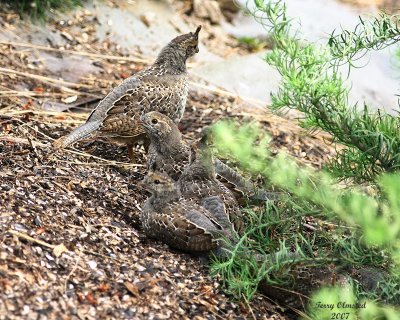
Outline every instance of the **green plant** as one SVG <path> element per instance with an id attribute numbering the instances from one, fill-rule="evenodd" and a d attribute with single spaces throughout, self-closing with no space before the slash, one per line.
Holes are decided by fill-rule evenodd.
<path id="1" fill-rule="evenodd" d="M 317 268 L 334 263 L 337 267 L 372 268 L 382 271 L 382 276 L 372 288 L 356 280 L 345 290 L 338 288 L 326 288 L 314 294 L 307 312 L 310 319 L 325 319 L 332 316 L 334 309 L 322 311 L 315 301 L 336 303 L 345 299 L 347 303 L 365 303 L 365 308 L 350 308 L 349 319 L 362 318 L 394 319 L 399 310 L 394 309 L 389 305 L 400 305 L 400 209 L 398 197 L 400 193 L 400 176 L 387 174 L 400 170 L 400 122 L 398 117 L 382 113 L 371 114 L 366 105 L 363 110 L 348 104 L 348 90 L 339 71 L 339 65 L 348 64 L 348 73 L 355 66 L 357 59 L 371 50 L 378 50 L 400 41 L 400 31 L 397 17 L 380 16 L 367 21 L 362 19 L 354 31 L 333 32 L 325 45 L 310 43 L 299 38 L 300 30 L 293 30 L 291 20 L 287 17 L 285 4 L 281 1 L 269 2 L 255 0 L 255 11 L 251 13 L 269 32 L 275 46 L 266 56 L 266 61 L 277 69 L 282 77 L 280 88 L 272 97 L 272 109 L 292 108 L 303 112 L 302 125 L 311 130 L 322 129 L 332 134 L 334 141 L 348 146 L 329 165 L 329 171 L 341 179 L 351 178 L 353 182 L 372 182 L 378 186 L 375 196 L 365 194 L 355 186 L 343 188 L 326 172 L 316 172 L 308 168 L 300 167 L 283 155 L 273 158 L 267 153 L 269 140 L 254 125 L 237 127 L 228 123 L 219 123 L 215 128 L 216 145 L 221 153 L 232 156 L 242 165 L 244 170 L 263 176 L 275 187 L 288 193 L 279 203 L 268 203 L 262 208 L 246 209 L 247 215 L 245 232 L 229 260 L 215 262 L 212 267 L 213 272 L 221 274 L 228 289 L 233 293 L 250 299 L 260 282 L 286 287 L 297 280 L 289 277 L 291 269 L 296 265 Z M 311 232 L 304 229 L 304 220 L 311 218 L 315 221 L 335 227 Z M 244 260 L 246 252 L 258 252 L 251 257 Z M 264 259 L 257 259 L 257 255 L 264 255 Z"/>
<path id="2" fill-rule="evenodd" d="M 241 44 L 247 47 L 248 50 L 253 51 L 259 51 L 267 47 L 267 41 L 264 41 L 257 38 L 244 36 L 245 37 L 240 37 L 237 39 L 239 42 Z"/>
<path id="3" fill-rule="evenodd" d="M 303 41 L 299 38 L 299 31 L 292 29 L 291 21 L 286 15 L 286 6 L 280 1 L 269 1 L 255 0 L 256 10 L 252 15 L 267 28 L 276 46 L 265 58 L 268 63 L 276 68 L 283 78 L 278 93 L 272 94 L 272 110 L 280 110 L 287 107 L 303 112 L 304 117 L 301 121 L 301 125 L 312 130 L 322 129 L 332 134 L 334 141 L 348 146 L 339 152 L 337 158 L 332 161 L 330 168 L 335 175 L 342 178 L 351 178 L 357 181 L 373 181 L 377 175 L 383 172 L 394 172 L 400 169 L 400 119 L 396 116 L 392 116 L 383 112 L 371 113 L 365 104 L 363 112 L 356 106 L 348 106 L 348 90 L 337 67 L 347 63 L 350 71 L 358 58 L 370 50 L 378 50 L 398 42 L 400 38 L 399 16 L 390 17 L 383 14 L 371 20 L 360 19 L 359 25 L 352 31 L 343 30 L 339 33 L 333 32 L 325 46 Z"/>
<path id="4" fill-rule="evenodd" d="M 310 267 L 316 267 L 333 263 L 341 267 L 374 267 L 387 274 L 373 290 L 359 286 L 355 283 L 350 291 L 351 295 L 346 303 L 350 303 L 353 295 L 357 302 L 366 301 L 367 311 L 360 309 L 351 309 L 354 316 L 372 312 L 373 301 L 390 304 L 400 305 L 400 202 L 398 195 L 400 191 L 400 175 L 384 175 L 378 179 L 382 192 L 381 197 L 368 196 L 355 188 L 340 188 L 327 172 L 317 172 L 309 168 L 299 166 L 283 154 L 273 158 L 267 153 L 268 139 L 253 125 L 237 127 L 232 124 L 221 122 L 214 127 L 215 140 L 219 151 L 226 155 L 231 155 L 242 165 L 245 170 L 265 177 L 274 185 L 289 193 L 276 204 L 268 202 L 256 211 L 247 209 L 246 230 L 231 256 L 228 260 L 215 262 L 212 267 L 212 272 L 221 274 L 230 291 L 239 296 L 245 295 L 247 299 L 251 298 L 261 281 L 265 281 L 269 284 L 284 286 L 288 284 L 288 273 L 293 266 L 301 264 Z M 303 228 L 304 218 L 310 216 L 336 227 L 331 229 L 308 232 Z M 325 302 L 335 295 L 327 289 L 320 294 L 326 295 Z M 246 257 L 245 252 L 258 252 L 251 257 Z M 261 264 L 256 255 L 264 255 Z"/>
<path id="5" fill-rule="evenodd" d="M 6 3 L 10 5 L 22 15 L 27 14 L 34 19 L 44 19 L 47 15 L 49 11 L 58 10 L 63 10 L 71 8 L 78 6 L 82 4 L 82 0 L 0 0 L 1 2 Z"/>

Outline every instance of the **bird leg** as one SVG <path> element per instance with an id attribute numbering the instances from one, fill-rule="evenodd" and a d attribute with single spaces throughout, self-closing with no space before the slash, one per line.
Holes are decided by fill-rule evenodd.
<path id="1" fill-rule="evenodd" d="M 131 161 L 132 162 L 134 162 L 134 153 L 135 145 L 133 144 L 127 144 L 128 154 Z"/>

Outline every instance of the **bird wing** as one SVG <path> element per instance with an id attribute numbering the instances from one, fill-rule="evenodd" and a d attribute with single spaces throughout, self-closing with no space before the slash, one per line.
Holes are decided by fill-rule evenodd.
<path id="1" fill-rule="evenodd" d="M 168 75 L 160 76 L 159 77 L 149 76 L 143 78 L 143 82 L 141 86 L 141 96 L 146 97 L 147 104 L 141 112 L 146 113 L 152 111 L 158 111 L 168 116 L 176 123 L 179 121 L 183 114 L 187 96 L 187 85 L 186 76 L 179 75 L 179 76 Z"/>
<path id="2" fill-rule="evenodd" d="M 181 199 L 177 202 L 168 204 L 162 214 L 157 215 L 159 225 L 162 225 L 163 231 L 163 240 L 171 246 L 181 250 L 196 252 L 208 251 L 217 247 L 218 245 L 218 239 L 221 237 L 222 229 L 218 222 L 207 210 L 191 201 L 183 199 Z"/>
<path id="3" fill-rule="evenodd" d="M 171 86 L 171 81 L 177 81 L 177 89 L 179 89 L 181 81 L 180 78 L 171 79 L 171 76 L 164 76 L 140 75 L 134 76 L 127 79 L 118 86 L 113 89 L 99 104 L 95 110 L 89 115 L 88 122 L 98 118 L 102 119 L 100 130 L 104 135 L 111 136 L 115 134 L 121 137 L 132 137 L 145 134 L 145 130 L 138 122 L 140 115 L 155 110 L 166 114 L 174 119 L 177 108 L 181 103 L 180 90 L 174 90 Z"/>
<path id="4" fill-rule="evenodd" d="M 94 110 L 90 114 L 87 121 L 102 120 L 106 118 L 108 114 L 115 114 L 115 111 L 111 111 L 114 108 L 123 106 L 126 102 L 130 100 L 131 95 L 138 90 L 141 82 L 140 75 L 136 76 L 133 76 L 126 79 L 119 85 L 114 88 L 102 99 Z"/>
<path id="5" fill-rule="evenodd" d="M 230 229 L 232 228 L 232 224 L 230 221 L 226 211 L 224 201 L 218 196 L 212 196 L 204 198 L 201 201 L 201 206 L 211 213 L 221 226 L 225 229 Z"/>
<path id="6" fill-rule="evenodd" d="M 205 180 L 196 180 L 192 181 L 188 180 L 184 181 L 180 180 L 180 188 L 183 196 L 199 203 L 203 206 L 206 205 L 208 210 L 215 215 L 216 210 L 223 210 L 214 208 L 211 206 L 216 205 L 216 200 L 212 197 L 217 197 L 224 205 L 224 210 L 225 216 L 229 218 L 230 223 L 223 219 L 223 215 L 218 216 L 222 219 L 219 223 L 226 229 L 233 224 L 235 230 L 240 231 L 243 227 L 243 217 L 240 211 L 239 206 L 233 193 L 222 183 L 216 180 L 203 179 Z M 210 200 L 206 200 L 206 203 L 203 202 L 206 198 L 211 198 L 211 203 L 207 203 Z"/>

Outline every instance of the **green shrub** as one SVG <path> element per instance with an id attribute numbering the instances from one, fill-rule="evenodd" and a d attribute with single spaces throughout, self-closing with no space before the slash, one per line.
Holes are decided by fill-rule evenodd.
<path id="1" fill-rule="evenodd" d="M 390 17 L 384 14 L 369 21 L 361 19 L 359 25 L 352 31 L 343 30 L 339 33 L 333 32 L 325 46 L 303 41 L 298 37 L 299 31 L 292 29 L 290 20 L 286 15 L 286 9 L 282 1 L 266 2 L 255 0 L 257 20 L 268 28 L 276 46 L 264 59 L 278 70 L 282 77 L 281 86 L 277 93 L 272 94 L 272 110 L 280 110 L 287 107 L 303 112 L 304 118 L 300 121 L 303 126 L 312 130 L 322 129 L 332 134 L 334 141 L 347 146 L 332 162 L 330 168 L 335 175 L 342 178 L 351 178 L 357 181 L 372 181 L 381 172 L 397 172 L 400 168 L 400 137 L 399 133 L 400 123 L 399 117 L 389 115 L 383 112 L 371 113 L 365 104 L 362 113 L 357 105 L 348 106 L 348 92 L 338 68 L 347 63 L 350 72 L 356 60 L 370 50 L 379 50 L 400 41 L 399 16 Z"/>
<path id="2" fill-rule="evenodd" d="M 354 285 L 351 291 L 357 302 L 366 299 L 368 308 L 373 305 L 372 301 L 396 305 L 400 305 L 400 200 L 398 196 L 400 189 L 400 175 L 382 175 L 378 180 L 382 193 L 378 196 L 366 195 L 355 187 L 345 188 L 336 184 L 334 179 L 326 172 L 318 172 L 306 167 L 301 167 L 283 153 L 271 159 L 266 146 L 268 141 L 254 125 L 237 127 L 232 124 L 221 122 L 214 127 L 216 145 L 221 153 L 234 156 L 246 171 L 261 175 L 267 179 L 276 187 L 288 193 L 278 203 L 267 202 L 261 210 L 245 209 L 246 223 L 245 233 L 228 261 L 218 261 L 212 265 L 213 273 L 221 274 L 229 290 L 238 296 L 250 299 L 261 281 L 285 287 L 288 273 L 295 265 L 314 267 L 333 263 L 341 267 L 363 268 L 368 267 L 376 268 L 386 275 L 373 291 Z M 316 232 L 306 232 L 303 228 L 304 218 L 311 217 L 335 228 L 317 230 Z M 245 256 L 245 252 L 258 252 L 252 257 Z M 275 253 L 280 254 L 272 260 L 268 257 Z M 261 264 L 258 255 L 265 255 Z M 353 313 L 365 311 L 352 309 Z M 327 299 L 332 296 L 328 294 Z"/>
<path id="3" fill-rule="evenodd" d="M 16 10 L 22 15 L 28 14 L 31 17 L 35 19 L 44 19 L 50 11 L 57 10 L 63 10 L 71 8 L 78 6 L 82 4 L 82 0 L 0 0 L 1 2 L 6 3 Z"/>
<path id="4" fill-rule="evenodd" d="M 355 280 L 346 290 L 338 288 L 326 288 L 314 295 L 307 311 L 310 319 L 327 319 L 314 302 L 320 300 L 335 303 L 345 298 L 348 302 L 366 303 L 366 308 L 351 308 L 348 319 L 394 319 L 400 311 L 390 306 L 400 306 L 400 196 L 400 175 L 396 174 L 400 167 L 400 119 L 382 112 L 371 113 L 365 104 L 363 110 L 348 104 L 348 90 L 338 69 L 340 65 L 347 64 L 350 73 L 358 57 L 372 50 L 378 50 L 400 41 L 399 16 L 390 17 L 383 14 L 368 21 L 361 19 L 359 25 L 352 31 L 343 30 L 339 33 L 333 32 L 325 45 L 307 42 L 299 38 L 300 30 L 293 30 L 291 20 L 287 17 L 285 4 L 281 1 L 274 2 L 254 0 L 256 10 L 251 14 L 267 28 L 275 46 L 266 56 L 265 60 L 279 71 L 282 77 L 279 90 L 272 95 L 272 109 L 277 111 L 286 108 L 296 109 L 304 113 L 301 125 L 311 130 L 322 129 L 332 134 L 334 142 L 347 146 L 328 166 L 326 170 L 318 172 L 308 168 L 299 166 L 285 155 L 271 157 L 268 152 L 269 138 L 253 125 L 237 125 L 221 122 L 215 126 L 216 145 L 221 153 L 232 157 L 242 165 L 244 170 L 264 177 L 272 185 L 286 194 L 279 201 L 267 202 L 262 208 L 246 207 L 245 231 L 229 260 L 215 262 L 212 266 L 212 272 L 221 274 L 228 290 L 240 297 L 250 299 L 262 281 L 272 285 L 284 287 L 297 280 L 288 277 L 292 268 L 297 265 L 312 267 L 325 266 L 334 263 L 337 267 L 374 268 L 381 271 L 383 276 L 373 289 L 366 288 Z M 304 222 L 310 219 L 330 228 L 317 228 L 314 233 L 304 229 Z M 351 187 L 338 183 L 338 179 L 351 180 Z M 362 191 L 366 185 L 376 191 L 372 195 Z M 250 257 L 246 256 L 247 252 L 257 253 Z M 328 309 L 329 318 L 333 313 Z"/>
<path id="5" fill-rule="evenodd" d="M 259 51 L 266 48 L 268 45 L 267 41 L 261 40 L 257 38 L 244 36 L 236 39 L 238 40 L 240 44 L 244 45 L 248 50 L 253 51 Z"/>

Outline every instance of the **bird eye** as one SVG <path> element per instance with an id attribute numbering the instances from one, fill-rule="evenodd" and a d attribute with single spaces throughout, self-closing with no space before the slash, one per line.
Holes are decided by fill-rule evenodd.
<path id="1" fill-rule="evenodd" d="M 160 180 L 156 179 L 158 180 L 154 180 L 154 184 L 160 184 Z"/>
<path id="2" fill-rule="evenodd" d="M 152 119 L 152 121 L 150 121 L 154 124 L 157 124 L 158 122 L 158 120 L 156 119 Z"/>

